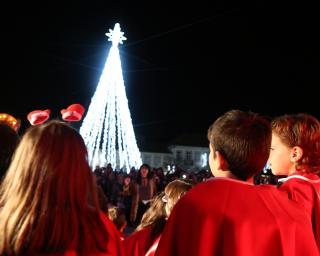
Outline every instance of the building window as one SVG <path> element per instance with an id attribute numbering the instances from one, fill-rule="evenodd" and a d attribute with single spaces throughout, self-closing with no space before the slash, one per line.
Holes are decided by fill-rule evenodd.
<path id="1" fill-rule="evenodd" d="M 181 159 L 182 161 L 182 152 L 180 151 L 176 151 L 176 160 L 180 161 Z"/>
<path id="2" fill-rule="evenodd" d="M 198 162 L 200 161 L 201 157 L 201 152 L 197 151 L 195 153 L 195 161 Z"/>
<path id="3" fill-rule="evenodd" d="M 186 158 L 184 159 L 188 160 L 192 160 L 192 151 L 187 151 L 186 154 Z"/>
<path id="4" fill-rule="evenodd" d="M 159 167 L 161 166 L 161 156 L 154 156 L 154 167 L 158 168 Z"/>
<path id="5" fill-rule="evenodd" d="M 146 155 L 146 153 L 143 157 L 142 161 L 144 162 L 142 163 L 145 163 L 149 165 L 151 165 L 151 155 Z"/>

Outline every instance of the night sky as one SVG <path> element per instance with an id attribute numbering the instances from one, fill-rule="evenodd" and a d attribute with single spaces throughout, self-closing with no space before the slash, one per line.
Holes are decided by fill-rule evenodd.
<path id="1" fill-rule="evenodd" d="M 235 108 L 257 112 L 270 117 L 287 113 L 306 112 L 320 117 L 319 94 L 315 92 L 319 86 L 319 56 L 319 17 L 312 6 L 290 6 L 268 5 L 268 1 L 257 1 L 246 4 L 228 4 L 217 1 L 212 8 L 205 4 L 192 6 L 181 6 L 178 10 L 165 5 L 149 7 L 128 6 L 116 7 L 108 4 L 108 0 L 103 4 L 91 4 L 89 0 L 87 5 L 77 3 L 69 4 L 46 3 L 46 6 L 13 6 L 6 10 L 8 16 L 1 18 L 2 71 L 1 78 L 2 97 L 0 103 L 0 112 L 6 112 L 22 120 L 22 130 L 30 125 L 25 117 L 31 110 L 51 108 L 51 119 L 57 118 L 61 119 L 60 110 L 76 102 L 88 107 L 97 85 L 111 44 L 105 34 L 118 21 L 127 40 L 119 47 L 128 100 L 135 131 L 138 137 L 142 136 L 151 140 L 166 140 L 184 132 L 200 133 L 205 135 L 208 127 L 216 118 L 226 111 Z"/>

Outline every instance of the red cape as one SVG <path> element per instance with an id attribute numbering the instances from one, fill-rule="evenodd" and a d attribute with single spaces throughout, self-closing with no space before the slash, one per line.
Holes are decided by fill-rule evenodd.
<path id="1" fill-rule="evenodd" d="M 117 229 L 113 222 L 111 220 L 107 218 L 105 214 L 101 213 L 100 216 L 104 224 L 105 224 L 108 235 L 108 240 L 106 246 L 107 252 L 95 252 L 91 254 L 87 255 L 90 256 L 124 256 L 125 254 L 123 247 L 123 241 L 121 241 L 120 237 L 120 233 Z M 32 254 L 32 256 L 78 256 L 78 254 L 76 250 L 70 249 L 60 253 L 52 253 L 36 254 Z"/>
<path id="2" fill-rule="evenodd" d="M 293 175 L 281 180 L 283 183 L 279 189 L 288 193 L 289 198 L 297 203 L 306 210 L 308 215 L 309 215 L 312 222 L 315 237 L 319 251 L 320 253 L 320 177 L 314 174 L 303 174 L 299 173 L 298 175 Z"/>
<path id="3" fill-rule="evenodd" d="M 150 226 L 135 232 L 126 238 L 123 242 L 125 251 L 128 256 L 144 256 L 145 254 L 152 244 L 151 235 L 151 230 L 152 232 L 151 226 Z"/>
<path id="4" fill-rule="evenodd" d="M 249 183 L 222 178 L 214 178 L 196 186 L 178 201 L 171 214 L 162 235 L 156 252 L 156 256 L 190 256 L 235 255 L 239 256 L 290 255 L 319 255 L 313 235 L 311 223 L 303 210 L 299 209 L 296 204 L 290 201 L 285 193 L 270 185 L 255 186 Z"/>

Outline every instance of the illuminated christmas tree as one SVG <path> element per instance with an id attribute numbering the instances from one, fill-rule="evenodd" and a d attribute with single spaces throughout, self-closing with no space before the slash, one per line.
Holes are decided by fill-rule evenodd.
<path id="1" fill-rule="evenodd" d="M 128 172 L 132 166 L 138 168 L 142 164 L 141 157 L 137 144 L 134 132 L 126 95 L 122 72 L 121 63 L 118 47 L 119 42 L 121 45 L 126 39 L 120 29 L 120 25 L 116 23 L 113 30 L 109 29 L 109 33 L 105 33 L 109 37 L 108 41 L 112 41 L 112 45 L 96 90 L 93 96 L 87 113 L 80 128 L 80 132 L 87 146 L 89 155 L 89 160 L 90 164 L 93 168 L 98 165 L 105 166 L 110 163 L 114 169 L 125 168 Z"/>

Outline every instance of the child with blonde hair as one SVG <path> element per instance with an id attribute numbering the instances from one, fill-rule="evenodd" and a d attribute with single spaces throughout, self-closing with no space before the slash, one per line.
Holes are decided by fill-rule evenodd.
<path id="1" fill-rule="evenodd" d="M 178 201 L 188 190 L 192 188 L 191 184 L 181 180 L 175 180 L 169 183 L 168 183 L 163 192 L 154 197 L 152 201 L 150 206 L 144 214 L 141 221 L 140 225 L 136 228 L 136 232 L 131 235 L 125 239 L 124 244 L 126 250 L 129 256 L 130 255 L 138 256 L 142 255 L 146 255 L 150 256 L 155 254 L 154 253 L 160 240 L 161 234 L 165 226 L 167 218 L 168 218 L 174 206 Z"/>

